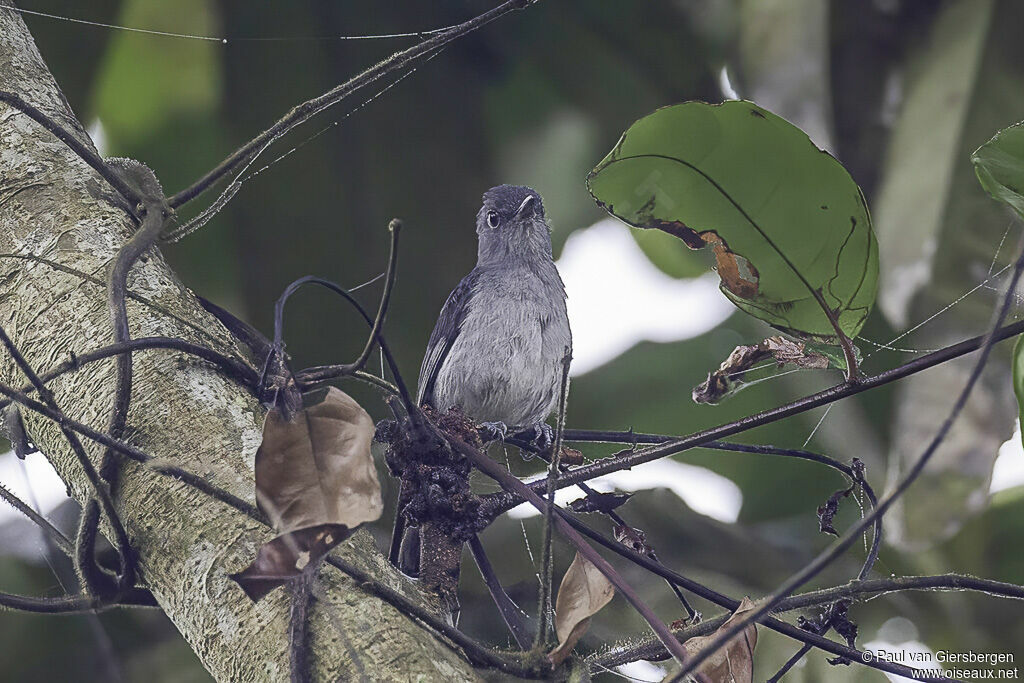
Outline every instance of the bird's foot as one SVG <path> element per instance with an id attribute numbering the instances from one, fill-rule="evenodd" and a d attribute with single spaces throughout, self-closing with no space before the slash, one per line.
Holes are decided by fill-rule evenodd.
<path id="1" fill-rule="evenodd" d="M 549 450 L 553 446 L 554 440 L 554 430 L 548 423 L 538 423 L 532 427 L 534 433 L 533 444 L 542 452 Z"/>
<path id="2" fill-rule="evenodd" d="M 486 443 L 498 440 L 504 441 L 508 432 L 508 427 L 503 421 L 496 421 L 494 422 L 482 422 L 478 427 L 478 432 L 482 440 Z"/>

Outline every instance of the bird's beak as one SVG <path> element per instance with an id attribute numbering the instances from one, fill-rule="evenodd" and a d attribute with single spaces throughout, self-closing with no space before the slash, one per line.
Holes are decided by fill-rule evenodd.
<path id="1" fill-rule="evenodd" d="M 532 195 L 528 195 L 523 201 L 520 206 L 517 210 L 516 215 L 517 218 L 524 213 L 527 208 L 532 205 L 534 198 Z"/>

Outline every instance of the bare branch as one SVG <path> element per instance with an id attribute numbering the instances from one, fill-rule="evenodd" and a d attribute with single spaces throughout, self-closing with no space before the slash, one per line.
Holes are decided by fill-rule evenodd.
<path id="1" fill-rule="evenodd" d="M 597 568 L 641 615 L 675 658 L 681 663 L 687 660 L 687 654 L 665 625 L 642 600 L 633 589 L 603 557 L 599 554 L 570 526 L 559 515 L 555 521 L 563 534 L 583 556 Z M 434 428 L 436 434 L 450 443 L 482 472 L 499 483 L 522 496 L 543 514 L 549 504 L 517 478 L 486 456 L 460 439 L 451 435 L 443 434 Z"/>
<path id="2" fill-rule="evenodd" d="M 486 554 L 478 535 L 473 535 L 468 542 L 471 553 L 491 596 L 510 632 L 522 650 L 528 650 L 530 646 L 529 629 L 527 625 L 525 615 L 509 597 L 500 583 Z"/>
<path id="3" fill-rule="evenodd" d="M 121 559 L 121 589 L 128 589 L 134 582 L 134 562 L 131 556 L 132 552 L 127 534 L 115 509 L 108 490 L 85 451 L 76 433 L 66 425 L 67 419 L 60 410 L 51 392 L 46 387 L 2 327 L 0 327 L 0 341 L 10 354 L 21 371 L 36 389 L 45 406 L 53 416 L 76 456 L 89 482 L 95 497 L 101 505 L 114 533 L 115 546 Z"/>
<path id="4" fill-rule="evenodd" d="M 344 99 L 353 93 L 390 73 L 403 68 L 425 57 L 438 48 L 512 11 L 525 8 L 532 0 L 509 0 L 493 9 L 391 56 L 344 83 L 321 95 L 294 107 L 272 126 L 234 152 L 217 166 L 190 186 L 171 197 L 169 201 L 171 207 L 176 208 L 196 197 L 240 165 L 246 163 L 271 142 L 286 134 L 295 127 Z"/>
<path id="5" fill-rule="evenodd" d="M 978 350 L 990 339 L 992 344 L 1024 333 L 1024 320 L 998 328 L 992 335 L 980 335 L 916 358 L 905 364 L 862 380 L 857 384 L 842 383 L 778 407 L 668 441 L 652 447 L 639 450 L 619 458 L 609 458 L 574 469 L 560 478 L 557 487 L 562 488 L 622 470 L 698 447 L 705 447 L 715 440 L 741 433 L 757 427 L 784 419 L 896 381 Z M 524 500 L 520 495 L 505 493 L 493 498 L 492 508 L 510 509 Z M 528 482 L 529 487 L 536 492 L 543 490 L 545 479 Z"/>
<path id="6" fill-rule="evenodd" d="M 0 91 L 0 100 L 24 113 L 63 142 L 112 186 L 128 202 L 131 212 L 142 202 L 141 196 L 118 174 L 112 169 L 91 149 L 37 108 L 26 102 L 18 95 L 10 92 Z"/>
<path id="7" fill-rule="evenodd" d="M 829 564 L 843 553 L 875 520 L 884 515 L 891 505 L 914 483 L 946 436 L 965 405 L 981 374 L 995 341 L 995 335 L 1009 311 L 1014 294 L 1024 268 L 1024 248 L 1022 248 L 1002 301 L 995 312 L 989 332 L 984 335 L 979 356 L 964 387 L 933 438 L 914 464 L 891 491 L 883 497 L 873 511 L 858 522 L 830 547 L 785 582 L 755 609 L 721 633 L 677 672 L 672 681 L 680 681 L 710 656 L 726 644 L 745 627 L 770 611 L 783 599 L 802 585 L 816 576 Z"/>
<path id="8" fill-rule="evenodd" d="M 71 556 L 73 552 L 73 547 L 70 540 L 39 513 L 19 498 L 0 482 L 0 497 L 5 501 L 47 533 L 65 555 Z"/>

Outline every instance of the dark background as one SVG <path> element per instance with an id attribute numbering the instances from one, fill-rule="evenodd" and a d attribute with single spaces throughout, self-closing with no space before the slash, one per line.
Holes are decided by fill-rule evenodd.
<path id="1" fill-rule="evenodd" d="M 1009 219 L 973 182 L 968 153 L 1001 127 L 1024 118 L 1020 5 L 1009 2 L 808 2 L 544 0 L 459 40 L 378 99 L 349 115 L 385 82 L 342 102 L 271 147 L 249 171 L 294 151 L 253 178 L 208 226 L 163 251 L 187 285 L 270 333 L 274 300 L 289 281 L 313 273 L 352 287 L 377 275 L 386 263 L 388 219 L 405 219 L 399 277 L 386 331 L 406 377 L 412 384 L 439 305 L 476 259 L 473 220 L 483 190 L 503 182 L 532 185 L 542 193 L 553 228 L 556 256 L 568 235 L 604 217 L 585 192 L 584 177 L 633 120 L 660 106 L 690 99 L 721 101 L 720 72 L 726 65 L 736 90 L 825 139 L 870 198 L 882 247 L 884 299 L 887 255 L 917 242 L 892 215 L 920 216 L 935 244 L 932 273 L 905 306 L 906 321 L 876 310 L 862 334 L 879 342 L 934 313 L 983 279 Z M 412 40 L 349 41 L 318 37 L 420 30 L 458 23 L 491 7 L 488 2 L 242 2 L 127 0 L 41 0 L 22 7 L 92 21 L 227 38 L 228 44 L 138 34 L 26 15 L 41 52 L 83 123 L 102 122 L 104 154 L 137 158 L 154 168 L 169 194 L 179 190 L 293 106 L 354 75 Z M 763 595 L 830 541 L 818 532 L 814 509 L 845 482 L 812 463 L 697 450 L 678 458 L 729 477 L 745 496 L 738 524 L 724 524 L 695 513 L 666 489 L 639 494 L 622 509 L 670 566 L 733 596 Z M 970 418 L 963 438 L 894 518 L 876 575 L 965 572 L 1024 583 L 1024 561 L 1016 549 L 1024 529 L 1024 488 L 1009 489 L 989 499 L 987 487 L 996 445 L 1009 437 L 1014 413 L 1006 348 L 1002 348 L 980 393 L 996 408 Z M 644 342 L 572 383 L 569 426 L 682 434 L 779 404 L 839 379 L 835 373 L 797 373 L 753 387 L 718 407 L 694 406 L 689 391 L 739 343 L 755 343 L 769 330 L 737 313 L 718 328 L 694 339 L 662 344 Z M 13 681 L 90 680 L 204 681 L 209 678 L 167 619 L 152 611 L 79 618 L 0 614 L 0 678 Z M 851 611 L 867 643 L 891 617 L 883 636 L 954 650 L 1017 652 L 1024 639 L 1020 606 L 983 596 L 904 594 L 860 604 Z M 945 376 L 929 391 L 936 403 L 922 407 L 910 392 L 883 388 L 836 406 L 808 446 L 843 460 L 860 457 L 878 489 L 921 449 L 907 444 L 908 422 L 936 426 L 959 383 Z M 366 333 L 352 312 L 324 293 L 310 289 L 289 304 L 286 340 L 297 366 L 343 361 L 358 353 Z M 519 523 L 504 519 L 483 534 L 502 579 L 529 612 L 536 584 Z M 918 349 L 980 333 L 994 295 L 983 289 L 898 345 Z M 61 590 L 39 552 L 12 541 L 0 559 L 0 585 L 5 590 L 51 595 Z M 507 637 L 470 564 L 465 565 L 462 626 L 480 639 L 505 645 Z M 639 618 L 617 599 L 594 622 L 585 647 L 646 632 Z M 818 410 L 742 435 L 749 442 L 800 447 L 822 415 Z M 688 277 L 705 270 L 705 261 L 667 238 L 648 237 L 644 245 L 669 274 Z M 785 680 L 884 680 L 864 668 L 829 667 L 818 653 Z M 763 629 L 755 658 L 757 677 L 765 679 L 797 648 Z M 667 621 L 683 616 L 664 584 L 629 567 L 626 572 Z M 839 583 L 854 575 L 865 551 L 859 544 L 819 581 Z M 387 414 L 376 393 L 345 383 L 377 420 Z M 869 373 L 893 366 L 910 356 L 885 350 L 868 359 Z M 931 204 L 901 207 L 902 189 L 917 182 Z M 919 104 L 953 80 L 963 87 L 931 107 Z M 28 526 L 8 524 L 2 538 L 32 538 Z M 918 166 L 906 167 L 906 148 L 929 150 Z M 849 524 L 858 508 L 847 500 L 837 520 Z M 929 529 L 935 507 L 955 521 Z M 559 543 L 558 568 L 564 571 L 573 553 Z M 534 518 L 525 525 L 536 552 L 540 535 Z M 186 218 L 215 197 L 210 193 L 182 211 Z M 981 36 L 956 33 L 975 19 Z M 376 285 L 361 292 L 369 306 L 380 289 Z M 997 266 L 1013 257 L 1009 247 L 997 254 Z M 588 458 L 610 451 L 588 446 Z"/>

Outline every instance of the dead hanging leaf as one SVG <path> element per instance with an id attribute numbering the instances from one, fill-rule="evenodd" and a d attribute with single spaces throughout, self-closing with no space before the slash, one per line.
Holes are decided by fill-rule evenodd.
<path id="1" fill-rule="evenodd" d="M 856 485 L 855 484 L 846 489 L 839 490 L 834 492 L 825 503 L 817 508 L 817 515 L 819 522 L 819 531 L 823 533 L 827 533 L 837 537 L 840 535 L 835 529 L 833 525 L 834 517 L 838 512 L 840 499 L 850 496 Z"/>
<path id="2" fill-rule="evenodd" d="M 770 358 L 775 360 L 779 367 L 788 364 L 794 364 L 800 368 L 815 369 L 824 369 L 830 367 L 830 359 L 816 350 L 812 350 L 803 342 L 780 336 L 772 336 L 755 345 L 745 346 L 737 346 L 716 371 L 710 373 L 705 381 L 693 389 L 692 396 L 695 403 L 714 404 L 735 393 L 746 385 L 743 381 L 745 373 L 752 369 L 754 365 Z"/>
<path id="3" fill-rule="evenodd" d="M 593 513 L 597 512 L 606 514 L 615 510 L 629 500 L 633 494 L 629 493 L 616 492 L 604 493 L 593 492 L 588 494 L 584 497 L 571 502 L 569 505 L 570 509 L 578 513 Z"/>
<path id="4" fill-rule="evenodd" d="M 268 413 L 264 423 L 263 440 L 255 457 L 256 503 L 281 535 L 264 545 L 251 566 L 233 577 L 254 600 L 299 574 L 305 566 L 317 562 L 336 545 L 347 538 L 360 523 L 379 519 L 383 507 L 379 482 L 370 449 L 375 430 L 372 420 L 358 403 L 339 389 L 332 387 L 325 391 L 313 392 L 303 397 L 303 407 L 288 421 L 277 407 Z"/>
<path id="5" fill-rule="evenodd" d="M 355 530 L 339 524 L 325 524 L 280 535 L 261 546 L 254 561 L 243 571 L 230 576 L 255 603 L 274 589 L 299 575 L 314 559 L 319 560 L 336 545 L 350 536 Z"/>
<path id="6" fill-rule="evenodd" d="M 578 553 L 561 581 L 557 596 L 555 610 L 555 623 L 559 644 L 547 655 L 553 665 L 557 666 L 567 659 L 575 645 L 587 630 L 591 618 L 614 597 L 614 588 L 604 575 L 587 559 Z"/>
<path id="7" fill-rule="evenodd" d="M 753 683 L 753 653 L 757 640 L 756 624 L 751 624 L 713 654 L 698 668 L 696 677 L 709 683 Z M 719 634 L 728 629 L 748 612 L 755 609 L 755 605 L 749 598 L 745 597 L 730 618 L 713 634 L 691 638 L 682 644 L 689 658 L 694 656 L 704 648 Z"/>
<path id="8" fill-rule="evenodd" d="M 263 439 L 255 457 L 256 497 L 259 508 L 267 514 L 275 528 L 281 533 L 323 524 L 342 524 L 353 528 L 364 522 L 378 519 L 382 511 L 381 491 L 370 448 L 375 429 L 372 419 L 356 401 L 339 389 L 332 387 L 325 391 L 305 396 L 303 409 L 290 421 L 286 421 L 277 409 L 269 411 L 264 424 Z"/>

